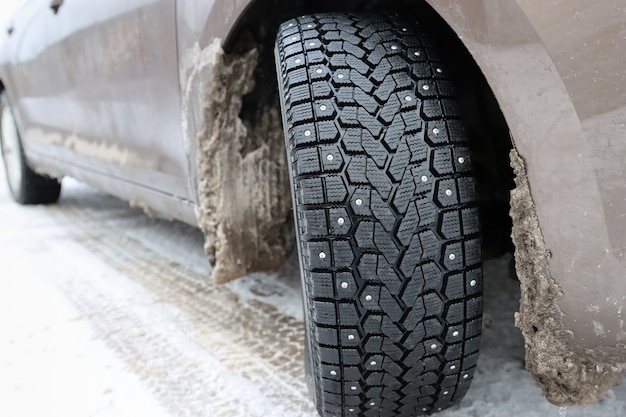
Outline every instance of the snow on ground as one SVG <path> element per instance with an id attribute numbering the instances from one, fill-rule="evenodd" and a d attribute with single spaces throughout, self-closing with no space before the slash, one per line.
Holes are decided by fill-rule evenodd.
<path id="1" fill-rule="evenodd" d="M 152 219 L 123 202 L 71 180 L 65 180 L 60 205 L 45 207 L 21 207 L 11 202 L 3 178 L 0 178 L 0 416 L 274 416 L 289 417 L 317 415 L 308 398 L 303 375 L 303 327 L 298 269 L 294 259 L 275 275 L 256 274 L 222 287 L 214 287 L 208 280 L 210 269 L 202 249 L 202 235 L 197 229 L 175 222 Z M 480 416 L 559 417 L 559 409 L 546 402 L 523 367 L 523 339 L 512 323 L 519 290 L 517 284 L 507 277 L 507 257 L 485 264 L 486 322 L 479 365 L 472 388 L 459 407 L 438 414 L 443 417 Z M 626 387 L 615 388 L 608 397 L 584 409 L 569 407 L 566 416 L 626 416 Z"/>

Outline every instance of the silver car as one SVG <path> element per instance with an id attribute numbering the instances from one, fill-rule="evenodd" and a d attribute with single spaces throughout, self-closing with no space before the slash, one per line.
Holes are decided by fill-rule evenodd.
<path id="1" fill-rule="evenodd" d="M 517 323 L 526 338 L 526 366 L 551 402 L 558 405 L 589 404 L 622 380 L 626 364 L 624 253 L 626 249 L 626 6 L 623 0 L 467 0 L 384 1 L 190 0 L 134 0 L 94 2 L 83 0 L 28 0 L 18 9 L 1 33 L 0 66 L 2 153 L 10 190 L 20 204 L 48 204 L 58 200 L 62 176 L 73 176 L 158 215 L 196 225 L 207 233 L 205 248 L 213 267 L 212 278 L 217 285 L 253 272 L 277 270 L 295 246 L 300 258 L 306 314 L 307 377 L 320 415 L 409 416 L 434 412 L 458 403 L 467 391 L 476 369 L 482 317 L 482 260 L 513 250 L 522 293 Z"/>

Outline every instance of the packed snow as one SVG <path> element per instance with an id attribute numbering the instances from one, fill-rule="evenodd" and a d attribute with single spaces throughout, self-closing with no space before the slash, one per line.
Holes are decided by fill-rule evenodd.
<path id="1" fill-rule="evenodd" d="M 202 248 L 203 236 L 198 229 L 179 223 L 150 218 L 124 202 L 67 178 L 59 205 L 24 207 L 12 203 L 2 173 L 0 182 L 0 416 L 212 416 L 280 417 L 317 416 L 304 383 L 302 305 L 297 263 L 294 258 L 278 273 L 270 275 L 255 274 L 218 288 L 209 282 L 210 268 Z M 444 417 L 549 416 L 626 416 L 626 389 L 623 385 L 612 390 L 609 396 L 584 409 L 571 407 L 563 411 L 547 402 L 524 369 L 524 339 L 512 323 L 519 295 L 518 283 L 508 277 L 508 256 L 485 264 L 485 323 L 482 352 L 472 389 L 459 406 L 437 415 Z"/>

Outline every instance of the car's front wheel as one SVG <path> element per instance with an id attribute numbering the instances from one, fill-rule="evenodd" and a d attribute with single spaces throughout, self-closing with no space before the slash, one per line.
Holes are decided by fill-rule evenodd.
<path id="1" fill-rule="evenodd" d="M 275 49 L 291 178 L 298 243 L 304 289 L 309 379 L 313 382 L 318 410 L 324 416 L 410 416 L 438 411 L 460 401 L 467 390 L 476 367 L 482 314 L 482 276 L 477 202 L 470 154 L 448 71 L 435 44 L 422 27 L 395 15 L 326 14 L 301 17 L 282 24 Z"/>
<path id="2" fill-rule="evenodd" d="M 22 204 L 47 204 L 56 202 L 60 194 L 61 184 L 55 179 L 38 174 L 28 166 L 15 120 L 6 92 L 1 92 L 0 97 L 0 147 L 4 164 L 7 183 L 14 200 Z"/>

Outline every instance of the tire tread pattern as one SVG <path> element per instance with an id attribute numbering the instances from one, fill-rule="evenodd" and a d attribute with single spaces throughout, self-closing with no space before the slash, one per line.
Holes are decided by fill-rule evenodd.
<path id="1" fill-rule="evenodd" d="M 309 336 L 318 410 L 325 416 L 408 416 L 433 412 L 459 402 L 469 387 L 476 365 L 482 313 L 482 277 L 477 205 L 470 155 L 450 80 L 437 49 L 420 25 L 392 15 L 327 14 L 301 17 L 282 24 L 277 41 L 277 54 L 288 154 L 292 169 L 296 220 L 305 289 Z"/>

